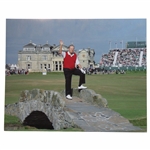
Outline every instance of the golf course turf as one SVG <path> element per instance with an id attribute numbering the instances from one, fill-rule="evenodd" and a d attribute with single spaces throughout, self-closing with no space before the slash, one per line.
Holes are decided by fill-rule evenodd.
<path id="1" fill-rule="evenodd" d="M 126 118 L 133 124 L 142 128 L 146 131 L 147 125 L 147 105 L 146 101 L 147 101 L 146 97 L 147 93 L 146 84 L 146 72 L 144 71 L 131 71 L 124 74 L 100 74 L 86 75 L 86 82 L 85 86 L 89 88 L 102 95 L 102 97 L 106 98 L 108 102 L 108 107 L 115 111 L 119 113 Z M 63 73 L 50 72 L 46 75 L 42 75 L 42 73 L 30 73 L 27 75 L 16 75 L 6 76 L 5 85 L 5 105 L 10 104 L 17 102 L 18 102 L 20 95 L 21 91 L 35 89 L 35 88 L 49 90 L 58 91 L 58 92 L 63 90 L 65 82 Z M 73 76 L 72 79 L 72 88 L 76 88 L 78 85 L 79 76 Z M 10 120 L 11 116 L 6 116 L 5 119 L 5 123 L 12 122 L 8 120 Z"/>

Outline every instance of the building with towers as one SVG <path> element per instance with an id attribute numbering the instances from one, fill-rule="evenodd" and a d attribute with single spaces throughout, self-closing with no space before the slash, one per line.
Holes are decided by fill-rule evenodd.
<path id="1" fill-rule="evenodd" d="M 58 53 L 60 45 L 51 45 L 47 42 L 46 44 L 42 45 L 38 45 L 30 41 L 27 45 L 23 46 L 23 50 L 20 50 L 18 53 L 18 65 L 19 69 L 22 69 L 29 70 L 29 72 L 41 72 L 45 69 L 49 71 L 58 71 L 62 72 L 63 70 L 63 57 Z M 82 67 L 88 68 L 94 66 L 94 57 L 95 53 L 94 49 L 86 48 L 88 49 L 81 49 L 78 51 L 76 51 L 77 54 Z M 64 52 L 68 51 L 68 46 L 64 45 L 63 45 L 62 49 Z"/>

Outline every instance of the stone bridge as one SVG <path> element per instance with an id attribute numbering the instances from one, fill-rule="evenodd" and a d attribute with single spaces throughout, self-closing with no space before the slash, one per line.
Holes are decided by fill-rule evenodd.
<path id="1" fill-rule="evenodd" d="M 19 102 L 13 104 L 9 104 L 5 106 L 5 114 L 16 116 L 19 118 L 22 124 L 32 126 L 39 128 L 42 128 L 58 130 L 67 128 L 71 128 L 78 127 L 85 131 L 101 131 L 105 132 L 116 131 L 137 131 L 141 130 L 141 129 L 132 125 L 126 118 L 122 117 L 119 113 L 115 112 L 107 107 L 107 100 L 100 95 L 101 94 L 96 94 L 93 90 L 87 89 L 82 90 L 78 92 L 78 89 L 73 89 L 73 100 L 67 100 L 64 95 L 65 91 L 59 92 L 47 90 L 39 89 L 34 89 L 32 90 L 28 90 L 22 91 L 20 95 Z"/>

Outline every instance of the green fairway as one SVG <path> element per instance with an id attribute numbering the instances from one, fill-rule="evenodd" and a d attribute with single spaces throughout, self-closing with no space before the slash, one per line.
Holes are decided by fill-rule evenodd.
<path id="1" fill-rule="evenodd" d="M 144 71 L 140 71 L 134 72 L 127 72 L 127 74 L 123 74 L 95 75 L 86 75 L 86 85 L 89 89 L 93 89 L 95 92 L 100 94 L 105 98 L 107 99 L 108 103 L 108 107 L 120 113 L 121 115 L 130 120 L 135 120 L 140 119 L 147 118 L 146 109 L 146 72 Z M 20 94 L 22 90 L 30 90 L 36 88 L 48 90 L 60 91 L 64 89 L 64 86 L 65 82 L 63 73 L 57 73 L 51 72 L 53 73 L 49 73 L 46 75 L 42 75 L 42 73 L 31 73 L 28 75 L 16 75 L 8 76 L 6 77 L 5 92 L 5 104 L 16 103 L 19 99 Z M 79 77 L 77 76 L 73 76 L 72 81 L 72 87 L 75 88 L 78 86 L 78 81 Z"/>

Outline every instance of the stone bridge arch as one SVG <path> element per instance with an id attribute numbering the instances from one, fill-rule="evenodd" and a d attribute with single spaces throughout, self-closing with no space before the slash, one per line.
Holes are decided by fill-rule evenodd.
<path id="1" fill-rule="evenodd" d="M 6 106 L 5 107 L 5 113 L 8 114 L 16 116 L 21 120 L 21 123 L 24 123 L 25 119 L 30 116 L 33 112 L 40 112 L 46 115 L 50 123 L 52 123 L 53 128 L 56 130 L 62 129 L 65 128 L 70 128 L 74 126 L 72 120 L 68 114 L 64 109 L 65 102 L 64 101 L 58 92 L 45 90 L 38 89 L 34 89 L 32 90 L 28 90 L 22 91 L 19 100 L 19 102 L 14 104 L 10 104 Z"/>
<path id="2" fill-rule="evenodd" d="M 56 127 L 55 122 L 57 122 L 53 116 L 55 112 L 54 113 L 55 109 L 49 106 L 51 105 L 49 103 L 45 103 L 39 100 L 29 100 L 31 101 L 21 102 L 19 104 L 19 112 L 20 112 L 18 116 L 23 124 L 26 125 L 30 125 L 28 126 L 32 125 L 31 121 L 30 121 L 31 119 L 35 121 L 35 120 L 39 122 L 39 124 L 42 118 L 40 117 L 42 113 L 44 118 L 45 117 L 47 117 L 48 120 L 46 122 L 51 126 L 46 128 L 52 128 L 51 125 L 51 123 L 53 127 L 54 125 L 56 129 L 59 127 Z M 36 112 L 37 112 L 39 113 L 35 113 L 37 114 L 35 115 L 32 114 Z M 37 124 L 35 123 L 35 127 L 38 127 L 36 126 Z M 44 121 L 46 118 L 43 120 Z M 46 124 L 45 126 L 47 126 Z"/>
<path id="3" fill-rule="evenodd" d="M 23 125 L 26 125 L 38 128 L 39 129 L 54 129 L 52 123 L 48 118 L 46 114 L 40 111 L 32 111 L 29 116 L 26 117 L 23 122 Z"/>
<path id="4" fill-rule="evenodd" d="M 33 125 L 34 118 L 35 116 L 35 120 L 39 121 L 44 118 L 43 124 L 48 128 L 52 127 L 56 130 L 67 128 L 78 127 L 85 131 L 100 131 L 104 132 L 104 131 L 108 132 L 117 131 L 141 131 L 141 129 L 132 125 L 129 121 L 118 113 L 114 111 L 107 107 L 107 100 L 100 95 L 101 94 L 96 94 L 94 90 L 88 89 L 84 89 L 79 91 L 78 89 L 73 89 L 73 94 L 74 98 L 72 102 L 65 99 L 65 91 L 60 92 L 60 93 L 53 91 L 38 89 L 34 89 L 32 90 L 28 90 L 22 91 L 18 103 L 6 105 L 5 108 L 5 114 L 13 115 L 19 117 L 23 124 L 27 124 Z M 38 121 L 38 127 L 36 128 L 40 128 L 40 125 Z"/>

